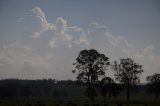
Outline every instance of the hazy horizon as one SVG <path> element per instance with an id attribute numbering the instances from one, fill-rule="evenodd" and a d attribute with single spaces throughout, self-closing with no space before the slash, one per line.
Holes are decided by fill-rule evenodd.
<path id="1" fill-rule="evenodd" d="M 110 59 L 110 63 L 121 58 L 125 58 L 130 57 L 143 66 L 144 71 L 141 76 L 141 82 L 145 83 L 145 77 L 160 72 L 160 0 L 123 0 L 119 1 L 115 0 L 100 0 L 102 1 L 94 0 L 65 0 L 67 1 L 58 0 L 0 0 L 0 15 L 1 13 L 0 24 L 0 79 L 12 78 L 27 79 L 35 79 L 52 78 L 60 80 L 75 79 L 76 75 L 72 74 L 73 64 L 80 51 L 84 49 L 96 49 L 98 52 L 106 54 Z M 106 70 L 106 75 L 113 77 L 112 72 Z"/>

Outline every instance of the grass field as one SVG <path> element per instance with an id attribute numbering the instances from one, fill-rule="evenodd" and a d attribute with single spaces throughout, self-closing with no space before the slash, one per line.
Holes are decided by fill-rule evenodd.
<path id="1" fill-rule="evenodd" d="M 31 102 L 0 102 L 0 106 L 127 106 L 127 104 L 124 102 L 118 102 L 120 103 L 116 102 L 107 102 L 109 103 L 105 102 L 107 103 L 97 102 L 93 103 L 89 102 L 60 102 L 62 103 L 55 101 L 53 102 L 49 101 L 51 102 L 45 101 L 39 101 L 35 102 L 33 101 Z M 160 102 L 140 102 L 142 103 L 138 102 L 132 102 L 128 105 L 130 106 L 160 106 Z"/>

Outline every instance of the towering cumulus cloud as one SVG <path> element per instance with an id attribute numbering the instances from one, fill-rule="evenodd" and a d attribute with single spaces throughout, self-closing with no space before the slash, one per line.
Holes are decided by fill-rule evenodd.
<path id="1" fill-rule="evenodd" d="M 15 40 L 17 41 L 7 42 L 0 46 L 0 79 L 7 78 L 35 79 L 44 78 L 69 79 L 73 79 L 73 76 L 71 72 L 72 68 L 72 64 L 81 50 L 84 49 L 94 48 L 110 57 L 111 62 L 120 58 L 126 57 L 130 57 L 134 59 L 141 64 L 143 64 L 145 72 L 141 78 L 144 82 L 146 75 L 154 73 L 159 71 L 160 67 L 160 56 L 155 53 L 155 49 L 154 45 L 148 45 L 144 48 L 139 49 L 139 48 L 131 44 L 125 37 L 112 34 L 107 26 L 98 24 L 99 23 L 94 22 L 88 25 L 86 29 L 76 26 L 69 26 L 68 22 L 62 17 L 58 17 L 54 23 L 50 23 L 47 19 L 43 10 L 39 7 L 35 7 L 25 14 L 23 17 L 19 18 L 18 22 L 21 27 L 17 32 L 21 33 L 21 37 Z"/>

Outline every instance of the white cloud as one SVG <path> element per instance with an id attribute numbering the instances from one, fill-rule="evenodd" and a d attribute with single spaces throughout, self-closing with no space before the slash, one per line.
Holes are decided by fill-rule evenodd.
<path id="1" fill-rule="evenodd" d="M 140 50 L 135 50 L 132 54 L 131 52 L 130 57 L 132 57 L 141 64 L 143 65 L 144 73 L 142 75 L 142 82 L 145 82 L 146 78 L 146 76 L 151 75 L 155 73 L 159 73 L 160 71 L 160 55 L 156 54 L 154 49 L 154 45 L 149 45 L 144 48 Z"/>
<path id="2" fill-rule="evenodd" d="M 160 56 L 154 53 L 156 52 L 154 52 L 155 50 L 153 45 L 149 45 L 145 47 L 145 48 L 138 52 L 137 50 L 133 55 L 134 58 L 138 60 L 143 60 L 144 62 L 148 62 L 148 66 L 152 65 L 153 67 L 158 66 L 160 70 L 160 57 Z M 159 70 L 155 70 L 158 71 L 159 71 Z"/>
<path id="3" fill-rule="evenodd" d="M 19 22 L 20 22 L 24 20 L 24 19 L 25 18 L 21 17 L 16 21 Z"/>
<path id="4" fill-rule="evenodd" d="M 8 45 L 4 46 L 2 50 L 0 52 L 0 78 L 20 78 L 24 79 L 27 78 L 32 79 L 41 78 L 49 76 L 49 75 L 53 73 L 50 70 L 52 69 L 49 60 L 44 56 L 39 55 L 36 53 L 34 51 L 31 47 L 25 46 L 24 46 L 19 42 L 15 42 L 15 43 Z"/>
<path id="5" fill-rule="evenodd" d="M 160 68 L 160 57 L 159 55 L 155 53 L 154 45 L 148 45 L 145 47 L 141 49 L 136 49 L 138 48 L 131 44 L 130 44 L 128 40 L 124 37 L 120 36 L 116 36 L 112 34 L 106 26 L 100 25 L 96 23 L 91 23 L 93 24 L 89 25 L 88 32 L 88 36 L 90 37 L 89 41 L 92 42 L 90 46 L 96 48 L 97 48 L 109 55 L 109 56 L 111 59 L 111 61 L 117 60 L 120 58 L 125 58 L 129 57 L 133 59 L 138 63 L 142 65 L 143 65 L 144 73 L 143 73 L 141 78 L 142 82 L 145 82 L 145 77 L 154 73 L 159 72 Z M 97 44 L 100 42 L 101 42 L 101 44 Z M 105 36 L 106 36 L 106 38 L 102 37 Z"/>
<path id="6" fill-rule="evenodd" d="M 96 49 L 100 52 L 107 54 L 111 61 L 118 60 L 119 58 L 123 58 L 130 57 L 134 59 L 139 63 L 143 65 L 145 71 L 142 78 L 144 83 L 145 79 L 145 76 L 149 75 L 155 72 L 158 72 L 160 68 L 160 55 L 155 53 L 154 45 L 149 45 L 143 48 L 139 49 L 130 43 L 125 37 L 121 36 L 114 35 L 110 32 L 108 27 L 97 23 L 93 23 L 89 24 L 87 31 L 81 27 L 75 26 L 69 26 L 67 21 L 62 17 L 58 17 L 55 23 L 49 23 L 46 18 L 44 13 L 39 7 L 35 7 L 30 12 L 29 11 L 23 19 L 19 19 L 21 24 L 24 24 L 24 28 L 28 32 L 23 34 L 31 34 L 33 38 L 39 38 L 37 39 L 20 39 L 21 43 L 17 42 L 12 45 L 5 45 L 0 51 L 0 71 L 0 78 L 8 77 L 31 78 L 37 78 L 49 75 L 53 78 L 64 78 L 68 79 L 72 75 L 71 70 L 73 60 L 71 59 L 75 56 L 77 56 L 79 51 L 86 48 L 92 48 Z M 53 73 L 52 69 L 56 69 Z M 47 54 L 49 54 L 55 55 L 53 56 Z M 32 71 L 26 71 L 30 69 Z"/>
<path id="7" fill-rule="evenodd" d="M 39 21 L 40 25 L 42 28 L 41 32 L 42 30 L 42 32 L 45 31 L 52 29 L 54 26 L 50 23 L 47 22 L 44 12 L 38 7 L 36 7 L 31 10 L 35 16 L 36 16 Z"/>
<path id="8" fill-rule="evenodd" d="M 117 36 L 117 37 L 113 35 L 112 34 L 112 33 L 108 31 L 106 34 L 106 36 L 110 44 L 110 45 L 118 47 L 123 46 L 121 47 L 125 50 L 124 51 L 126 50 L 123 48 L 134 49 L 133 45 L 129 44 L 129 43 L 126 38 L 125 38 L 121 36 Z"/>
<path id="9" fill-rule="evenodd" d="M 143 49 L 140 51 L 136 51 L 132 54 L 135 59 L 142 59 L 146 57 L 149 59 L 149 57 L 151 61 L 151 59 L 154 55 L 153 53 L 154 49 L 154 46 L 153 45 L 149 45 L 147 46 Z M 152 54 L 153 56 L 151 56 Z"/>
<path id="10" fill-rule="evenodd" d="M 88 46 L 89 44 L 85 31 L 81 28 L 76 26 L 67 26 L 67 21 L 62 17 L 58 17 L 55 23 L 56 24 L 49 23 L 46 18 L 45 15 L 45 13 L 39 7 L 35 7 L 29 12 L 28 12 L 23 20 L 23 23 L 25 27 L 26 28 L 23 28 L 27 30 L 27 34 L 32 34 L 30 35 L 34 38 L 37 38 L 41 36 L 39 35 L 43 35 L 45 36 L 49 34 L 50 35 L 52 35 L 52 39 L 51 37 L 48 44 L 51 48 L 54 48 L 58 46 L 66 45 L 70 48 L 76 45 Z M 26 24 L 27 22 L 27 26 Z"/>
<path id="11" fill-rule="evenodd" d="M 57 46 L 57 38 L 51 38 L 53 39 L 49 42 L 49 46 L 52 48 L 58 47 Z"/>
<path id="12" fill-rule="evenodd" d="M 52 44 L 56 42 L 59 42 L 56 44 L 61 45 L 65 45 L 67 44 L 70 49 L 72 46 L 79 45 L 83 45 L 88 46 L 89 44 L 89 42 L 86 35 L 85 31 L 81 28 L 76 26 L 70 27 L 67 26 L 67 21 L 62 18 L 63 17 L 58 17 L 55 25 L 55 29 L 54 36 L 50 42 L 49 41 L 49 45 L 53 48 Z"/>
<path id="13" fill-rule="evenodd" d="M 91 23 L 90 25 L 89 23 L 87 34 L 90 35 L 96 33 L 98 30 L 102 32 L 102 33 L 106 33 L 108 30 L 107 26 L 101 25 L 100 25 L 97 23 Z M 97 34 L 97 36 L 98 36 L 98 35 Z"/>
<path id="14" fill-rule="evenodd" d="M 67 21 L 62 18 L 64 17 L 58 17 L 56 23 L 56 33 L 58 33 L 60 35 L 64 35 L 66 31 L 67 27 Z"/>
<path id="15" fill-rule="evenodd" d="M 40 32 L 33 32 L 33 36 L 31 37 L 35 38 L 38 38 L 40 36 Z"/>
<path id="16" fill-rule="evenodd" d="M 71 43 L 74 44 L 78 45 L 83 44 L 87 46 L 89 45 L 89 40 L 88 42 L 87 36 L 85 32 L 82 28 L 75 26 L 71 27 L 69 27 L 68 30 L 68 35 L 72 36 L 72 40 Z"/>
<path id="17" fill-rule="evenodd" d="M 31 35 L 31 37 L 36 38 L 38 38 L 42 33 L 50 30 L 54 30 L 54 28 L 55 26 L 47 21 L 46 16 L 45 18 L 45 13 L 40 9 L 42 8 L 36 7 L 35 7 L 32 9 L 28 12 L 27 12 L 23 18 L 19 18 L 18 22 L 19 22 L 23 25 L 24 25 L 25 28 L 24 29 L 28 32 L 26 33 L 30 33 Z"/>

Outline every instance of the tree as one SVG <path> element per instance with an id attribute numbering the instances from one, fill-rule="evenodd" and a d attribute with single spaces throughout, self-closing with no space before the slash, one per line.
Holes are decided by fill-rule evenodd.
<path id="1" fill-rule="evenodd" d="M 99 92 L 103 97 L 105 102 L 105 100 L 108 95 L 109 98 L 113 97 L 117 97 L 119 94 L 121 90 L 121 89 L 120 85 L 116 84 L 114 80 L 109 77 L 105 77 L 100 81 L 99 86 L 100 90 L 99 88 Z"/>
<path id="2" fill-rule="evenodd" d="M 131 87 L 132 87 L 140 83 L 139 75 L 143 72 L 142 67 L 142 65 L 137 64 L 135 61 L 129 58 L 125 58 L 127 59 L 120 59 L 120 63 L 119 64 L 115 61 L 113 66 L 112 68 L 115 74 L 116 80 L 120 82 L 120 83 L 126 87 L 126 89 L 127 97 L 126 95 L 127 103 L 128 103 L 130 99 L 130 91 Z"/>
<path id="3" fill-rule="evenodd" d="M 157 100 L 159 96 L 160 92 L 160 74 L 156 73 L 154 75 L 150 76 L 149 75 L 146 79 L 148 83 L 147 82 L 148 90 L 150 93 L 154 93 L 155 95 L 155 100 Z"/>
<path id="4" fill-rule="evenodd" d="M 89 49 L 91 50 L 84 50 L 80 51 L 80 52 L 77 59 L 76 58 L 76 63 L 74 63 L 75 67 L 73 71 L 71 72 L 76 73 L 78 73 L 77 78 L 78 80 L 83 82 L 86 83 L 87 87 L 85 93 L 92 101 L 93 103 L 96 95 L 97 97 L 96 87 L 100 79 L 101 78 L 105 75 L 105 71 L 104 71 L 109 64 L 109 58 L 107 57 L 103 54 L 99 53 L 95 50 L 93 49 Z"/>

